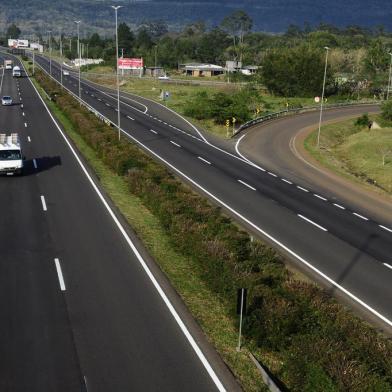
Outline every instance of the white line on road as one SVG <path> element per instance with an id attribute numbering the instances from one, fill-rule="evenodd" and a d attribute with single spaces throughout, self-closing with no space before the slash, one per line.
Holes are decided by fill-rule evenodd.
<path id="1" fill-rule="evenodd" d="M 212 163 L 207 160 L 199 156 L 198 155 L 198 159 L 208 164 L 208 165 L 212 165 L 210 164 Z"/>
<path id="2" fill-rule="evenodd" d="M 317 194 L 314 194 L 315 197 L 320 199 L 324 201 L 327 201 L 327 199 Z"/>
<path id="3" fill-rule="evenodd" d="M 392 233 L 392 229 L 389 228 L 385 226 L 381 225 L 379 225 L 379 227 L 387 231 Z"/>
<path id="4" fill-rule="evenodd" d="M 358 217 L 363 220 L 368 221 L 369 219 L 357 213 L 353 212 L 353 216 L 354 215 Z"/>
<path id="5" fill-rule="evenodd" d="M 35 169 L 37 169 L 37 164 L 36 159 L 33 159 L 33 164 Z"/>
<path id="6" fill-rule="evenodd" d="M 24 105 L 22 103 L 20 106 L 22 110 L 24 106 Z"/>
<path id="7" fill-rule="evenodd" d="M 297 216 L 318 228 L 326 232 L 328 231 L 327 229 L 319 225 L 311 220 L 300 214 L 296 214 L 299 215 Z"/>
<path id="8" fill-rule="evenodd" d="M 126 117 L 131 120 L 134 121 L 135 119 L 128 115 Z"/>
<path id="9" fill-rule="evenodd" d="M 42 207 L 44 211 L 47 211 L 47 207 L 46 203 L 45 198 L 42 194 L 41 197 Z"/>
<path id="10" fill-rule="evenodd" d="M 257 189 L 252 186 L 241 180 L 239 180 L 237 181 L 250 189 L 254 191 L 257 191 L 255 190 Z"/>
<path id="11" fill-rule="evenodd" d="M 384 266 L 392 270 L 392 266 L 386 263 L 383 263 Z"/>
<path id="12" fill-rule="evenodd" d="M 110 104 L 106 103 L 104 104 L 108 107 L 112 106 Z"/>
<path id="13" fill-rule="evenodd" d="M 268 174 L 274 177 L 277 177 L 277 175 L 271 172 L 268 172 Z"/>
<path id="14" fill-rule="evenodd" d="M 281 180 L 286 183 L 291 185 L 294 184 L 290 181 L 286 179 L 282 178 Z"/>
<path id="15" fill-rule="evenodd" d="M 22 112 L 22 116 L 25 116 L 25 114 L 26 113 Z"/>
<path id="16" fill-rule="evenodd" d="M 334 203 L 333 204 L 334 206 L 343 210 L 345 210 L 345 207 L 342 206 L 338 204 Z"/>
<path id="17" fill-rule="evenodd" d="M 175 142 L 173 141 L 171 141 L 169 142 L 176 146 L 181 148 L 181 146 Z"/>
<path id="18" fill-rule="evenodd" d="M 58 278 L 60 286 L 61 291 L 66 291 L 65 283 L 64 280 L 61 268 L 60 262 L 58 258 L 55 258 L 54 260 L 55 262 Z"/>
<path id="19" fill-rule="evenodd" d="M 31 139 L 30 136 L 27 137 L 29 143 L 30 141 L 31 143 Z"/>
<path id="20" fill-rule="evenodd" d="M 155 134 L 158 134 L 158 132 L 152 129 L 150 129 L 150 133 L 151 132 Z"/>
<path id="21" fill-rule="evenodd" d="M 297 186 L 297 188 L 305 192 L 310 192 L 308 190 L 300 186 Z"/>
<path id="22" fill-rule="evenodd" d="M 25 121 L 24 126 L 27 127 L 27 123 Z"/>

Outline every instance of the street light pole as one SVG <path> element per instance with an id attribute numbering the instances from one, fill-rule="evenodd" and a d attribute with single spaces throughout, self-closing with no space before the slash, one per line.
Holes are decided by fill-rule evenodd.
<path id="1" fill-rule="evenodd" d="M 82 21 L 75 21 L 76 25 L 77 23 L 77 33 L 78 37 L 77 46 L 79 61 L 79 82 L 78 80 L 79 87 L 78 85 L 79 99 L 81 100 L 81 62 L 80 43 L 80 23 Z M 81 101 L 79 102 L 81 103 Z"/>
<path id="2" fill-rule="evenodd" d="M 62 88 L 63 86 L 63 58 L 62 53 L 63 55 L 62 44 L 62 32 L 60 29 L 60 78 Z"/>
<path id="3" fill-rule="evenodd" d="M 118 118 L 118 138 L 120 141 L 121 135 L 120 112 L 120 94 L 119 75 L 119 71 L 118 46 L 118 9 L 122 8 L 122 6 L 111 6 L 115 11 L 116 34 L 116 72 L 117 92 L 117 96 L 118 104 L 117 108 Z"/>
<path id="4" fill-rule="evenodd" d="M 155 45 L 155 68 L 154 76 L 156 79 L 157 75 L 157 51 L 158 45 Z"/>
<path id="5" fill-rule="evenodd" d="M 52 74 L 52 55 L 51 38 L 51 30 L 48 31 L 49 37 L 49 57 L 50 57 L 49 62 L 50 68 L 49 66 L 50 70 L 50 77 Z"/>
<path id="6" fill-rule="evenodd" d="M 389 78 L 387 92 L 387 100 L 389 100 L 389 95 L 391 87 L 392 75 L 392 53 L 390 52 L 389 54 L 391 58 L 390 61 L 389 74 Z"/>
<path id="7" fill-rule="evenodd" d="M 320 136 L 322 119 L 324 100 L 325 90 L 326 78 L 328 62 L 328 56 L 330 48 L 328 47 L 323 48 L 326 50 L 325 66 L 324 73 L 323 85 L 321 101 L 320 110 L 319 127 L 318 129 L 317 144 L 318 149 L 320 146 Z"/>

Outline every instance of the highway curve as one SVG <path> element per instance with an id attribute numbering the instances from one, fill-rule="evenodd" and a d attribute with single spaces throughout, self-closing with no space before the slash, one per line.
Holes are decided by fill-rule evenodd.
<path id="1" fill-rule="evenodd" d="M 237 149 L 241 155 L 255 163 L 266 167 L 295 183 L 312 189 L 337 202 L 350 205 L 355 210 L 386 224 L 392 223 L 392 199 L 373 190 L 355 183 L 342 177 L 325 168 L 308 154 L 303 145 L 305 137 L 313 130 L 318 128 L 319 112 L 311 112 L 304 114 L 286 117 L 250 128 L 237 136 Z M 379 105 L 359 105 L 355 106 L 328 110 L 324 112 L 324 123 L 331 123 L 358 116 L 364 113 L 379 112 Z"/>
<path id="2" fill-rule="evenodd" d="M 290 258 L 300 268 L 310 274 L 337 293 L 341 294 L 353 304 L 386 328 L 392 328 L 392 310 L 390 306 L 392 291 L 390 280 L 392 273 L 392 224 L 383 220 L 372 219 L 350 204 L 344 205 L 340 200 L 323 193 L 311 184 L 307 187 L 288 179 L 268 166 L 258 167 L 232 153 L 232 146 L 223 143 L 218 146 L 184 123 L 178 125 L 178 116 L 170 115 L 165 108 L 134 96 L 128 96 L 131 101 L 123 94 L 121 105 L 122 134 L 137 144 L 148 153 L 190 184 L 199 192 L 207 196 L 258 236 L 268 241 Z M 82 80 L 82 100 L 115 124 L 117 120 L 117 103 L 115 97 L 105 88 Z M 78 79 L 72 74 L 63 78 L 65 88 L 74 93 L 78 93 Z M 50 69 L 48 59 L 36 55 L 36 63 L 48 73 Z M 60 79 L 59 65 L 52 62 L 52 77 Z"/>

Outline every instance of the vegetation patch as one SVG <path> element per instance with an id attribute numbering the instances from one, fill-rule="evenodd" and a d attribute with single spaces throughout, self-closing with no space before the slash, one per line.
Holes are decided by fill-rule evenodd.
<path id="1" fill-rule="evenodd" d="M 320 142 L 320 149 L 318 149 L 316 144 L 317 136 L 317 131 L 315 131 L 308 136 L 305 141 L 305 147 L 314 157 L 331 169 L 362 183 L 370 184 L 388 193 L 392 193 L 392 127 L 373 129 L 369 130 L 369 123 L 375 120 L 377 124 L 388 124 L 389 119 L 378 116 L 369 116 L 365 114 L 354 120 L 348 120 L 337 123 L 324 126 L 321 129 Z"/>
<path id="2" fill-rule="evenodd" d="M 131 224 L 135 226 L 154 256 L 158 253 L 157 260 L 223 357 L 247 390 L 259 390 L 261 385 L 252 378 L 244 353 L 238 354 L 233 351 L 236 327 L 235 300 L 237 288 L 246 286 L 249 290 L 249 306 L 245 321 L 245 343 L 291 391 L 390 391 L 392 387 L 392 343 L 349 312 L 316 286 L 296 280 L 285 268 L 279 256 L 270 248 L 258 241 L 252 241 L 248 235 L 223 214 L 219 207 L 213 206 L 204 198 L 196 194 L 163 167 L 126 139 L 118 140 L 115 132 L 78 104 L 74 99 L 61 90 L 57 84 L 38 72 L 36 78 L 73 129 L 73 134 L 96 163 L 99 170 L 105 171 L 111 185 L 111 194 Z M 167 248 L 163 253 L 155 251 L 163 245 Z M 203 309 L 211 304 L 211 311 L 206 313 Z M 128 209 L 128 205 L 135 202 L 136 208 Z M 170 262 L 169 257 L 174 257 L 175 262 Z"/>

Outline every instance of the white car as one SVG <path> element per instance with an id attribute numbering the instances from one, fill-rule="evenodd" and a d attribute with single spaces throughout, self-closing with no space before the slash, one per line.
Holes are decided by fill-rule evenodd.
<path id="1" fill-rule="evenodd" d="M 24 158 L 22 154 L 21 146 L 18 134 L 14 133 L 10 135 L 0 134 L 0 174 L 11 175 L 21 175 L 23 172 L 24 162 Z"/>
<path id="2" fill-rule="evenodd" d="M 65 76 L 69 76 L 69 71 L 67 70 L 63 70 L 63 75 Z"/>
<path id="3" fill-rule="evenodd" d="M 3 96 L 1 102 L 2 100 L 2 105 L 4 106 L 8 106 L 12 105 L 13 101 L 11 97 L 9 96 Z"/>
<path id="4" fill-rule="evenodd" d="M 164 76 L 159 76 L 158 79 L 161 80 L 170 80 L 170 77 L 166 75 L 162 75 Z"/>

